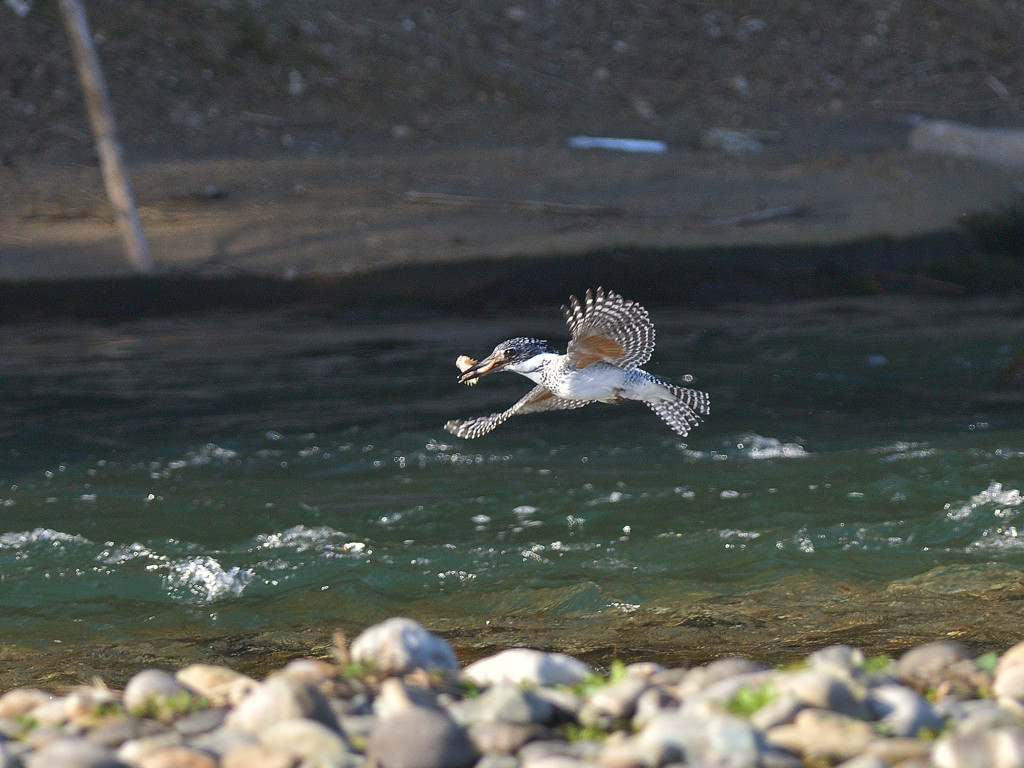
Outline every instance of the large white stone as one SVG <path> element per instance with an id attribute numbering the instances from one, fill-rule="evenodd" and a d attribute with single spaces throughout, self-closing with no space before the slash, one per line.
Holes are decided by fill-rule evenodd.
<path id="1" fill-rule="evenodd" d="M 463 677 L 477 685 L 488 686 L 504 682 L 545 686 L 570 685 L 583 682 L 592 671 L 584 662 L 564 654 L 547 652 L 524 648 L 506 650 L 473 663 L 463 670 Z"/>
<path id="2" fill-rule="evenodd" d="M 396 617 L 370 627 L 354 639 L 350 649 L 350 656 L 353 662 L 371 664 L 378 673 L 385 675 L 404 675 L 417 669 L 432 670 L 457 670 L 458 665 L 455 653 L 448 642 L 426 630 L 422 625 L 412 619 Z"/>

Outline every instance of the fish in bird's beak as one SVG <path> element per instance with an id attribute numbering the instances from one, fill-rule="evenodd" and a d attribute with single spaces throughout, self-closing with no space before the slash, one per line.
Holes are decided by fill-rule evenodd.
<path id="1" fill-rule="evenodd" d="M 459 382 L 472 386 L 479 382 L 480 377 L 487 373 L 500 369 L 504 365 L 503 356 L 493 353 L 481 361 L 476 361 L 464 354 L 457 359 L 456 364 L 460 371 Z"/>

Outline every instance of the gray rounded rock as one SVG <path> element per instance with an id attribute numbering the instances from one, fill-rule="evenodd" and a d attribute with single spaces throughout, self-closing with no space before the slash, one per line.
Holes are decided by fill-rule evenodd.
<path id="1" fill-rule="evenodd" d="M 805 709 L 806 705 L 790 694 L 782 694 L 774 697 L 750 716 L 750 720 L 753 725 L 763 732 L 780 725 L 791 724 L 801 710 Z"/>
<path id="2" fill-rule="evenodd" d="M 475 768 L 519 768 L 519 761 L 515 756 L 496 753 L 486 754 L 476 763 Z"/>
<path id="3" fill-rule="evenodd" d="M 27 714 L 36 708 L 47 703 L 52 700 L 53 696 L 39 689 L 31 688 L 18 688 L 9 691 L 0 696 L 0 718 L 6 718 L 15 717 Z"/>
<path id="4" fill-rule="evenodd" d="M 955 664 L 972 659 L 969 649 L 961 643 L 953 641 L 937 641 L 910 649 L 897 661 L 897 672 L 901 680 L 921 689 L 938 685 L 947 669 Z"/>
<path id="5" fill-rule="evenodd" d="M 471 706 L 469 722 L 499 722 L 521 724 L 550 724 L 555 718 L 555 709 L 552 704 L 536 694 L 517 685 L 506 683 L 501 683 L 490 688 L 478 698 L 465 703 Z"/>
<path id="6" fill-rule="evenodd" d="M 158 721 L 146 718 L 140 718 L 132 716 L 108 718 L 91 729 L 84 737 L 90 741 L 102 747 L 113 749 L 119 747 L 129 740 L 147 738 L 167 733 L 170 728 Z"/>
<path id="7" fill-rule="evenodd" d="M 190 737 L 209 732 L 222 726 L 230 710 L 223 708 L 206 708 L 189 714 L 177 719 L 173 725 L 175 730 L 187 737 Z"/>
<path id="8" fill-rule="evenodd" d="M 848 645 L 833 645 L 812 653 L 808 656 L 807 661 L 809 668 L 833 674 L 841 674 L 851 676 L 857 673 L 863 666 L 865 659 L 863 652 L 858 649 Z"/>
<path id="9" fill-rule="evenodd" d="M 553 653 L 524 648 L 513 648 L 480 660 L 466 667 L 462 673 L 464 678 L 480 686 L 494 685 L 501 682 L 546 686 L 573 685 L 584 681 L 593 671 L 583 662 L 561 653 Z"/>
<path id="10" fill-rule="evenodd" d="M 935 745 L 932 754 L 932 762 L 938 768 L 1024 768 L 1024 730 L 1018 727 L 1002 727 L 991 731 L 957 734 L 942 737 Z"/>
<path id="11" fill-rule="evenodd" d="M 376 671 L 383 675 L 404 675 L 417 669 L 432 670 L 458 670 L 458 665 L 455 653 L 448 642 L 426 630 L 422 625 L 411 619 L 398 617 L 386 620 L 363 631 L 353 642 L 350 649 L 350 656 L 353 662 L 371 664 Z"/>
<path id="12" fill-rule="evenodd" d="M 766 734 L 767 742 L 781 749 L 803 755 L 808 763 L 828 761 L 833 763 L 852 758 L 864 752 L 876 737 L 869 723 L 839 713 L 818 709 L 804 709 L 797 716 L 792 724 L 777 726 Z"/>
<path id="13" fill-rule="evenodd" d="M 157 669 L 147 669 L 139 672 L 130 679 L 125 687 L 123 698 L 124 705 L 130 712 L 143 709 L 152 704 L 183 696 L 190 696 L 194 693 L 187 687 L 181 683 L 170 673 Z"/>
<path id="14" fill-rule="evenodd" d="M 484 755 L 497 754 L 514 756 L 525 744 L 544 737 L 550 732 L 540 725 L 502 722 L 480 722 L 470 725 L 469 730 L 469 735 L 478 752 Z"/>
<path id="15" fill-rule="evenodd" d="M 367 750 L 368 759 L 374 761 L 381 768 L 468 768 L 476 762 L 478 754 L 466 731 L 443 711 L 417 706 L 413 706 L 379 720 L 370 737 Z"/>
<path id="16" fill-rule="evenodd" d="M 221 759 L 221 768 L 294 768 L 296 761 L 294 756 L 286 751 L 260 744 L 249 744 L 240 747 L 225 755 Z"/>
<path id="17" fill-rule="evenodd" d="M 353 750 L 350 744 L 341 734 L 319 722 L 303 718 L 295 718 L 277 722 L 259 735 L 260 742 L 266 745 L 287 751 L 301 758 L 325 760 L 332 763 L 344 763 Z"/>
<path id="18" fill-rule="evenodd" d="M 111 751 L 84 739 L 59 739 L 51 742 L 29 756 L 25 761 L 25 768 L 126 768 L 126 764 L 119 761 Z"/>
<path id="19" fill-rule="evenodd" d="M 146 756 L 139 762 L 139 768 L 218 768 L 218 761 L 206 752 L 181 745 L 166 748 Z"/>
<path id="20" fill-rule="evenodd" d="M 1024 701 L 1024 664 L 1013 664 L 999 669 L 994 679 L 993 692 L 997 697 L 1010 699 L 1018 701 Z"/>
<path id="21" fill-rule="evenodd" d="M 696 694 L 721 681 L 763 673 L 769 670 L 768 666 L 745 658 L 737 657 L 727 657 L 710 662 L 703 666 L 690 670 L 676 688 L 676 694 L 683 698 Z"/>
<path id="22" fill-rule="evenodd" d="M 179 746 L 185 742 L 181 734 L 171 730 L 164 733 L 152 736 L 146 736 L 126 741 L 117 749 L 117 758 L 123 762 L 133 765 L 138 765 L 146 756 L 173 746 Z"/>
<path id="23" fill-rule="evenodd" d="M 310 718 L 338 731 L 339 726 L 330 704 L 319 690 L 313 686 L 292 677 L 274 675 L 268 678 L 248 695 L 226 719 L 225 726 L 230 729 L 236 729 L 259 735 L 277 722 L 294 718 Z"/>
<path id="24" fill-rule="evenodd" d="M 906 737 L 917 737 L 922 730 L 938 731 L 944 727 L 944 721 L 924 698 L 912 689 L 896 685 L 883 685 L 871 690 L 866 701 L 874 718 L 880 722 L 886 732 L 892 735 Z"/>
<path id="25" fill-rule="evenodd" d="M 763 745 L 761 737 L 746 720 L 729 714 L 711 712 L 702 717 L 676 710 L 667 712 L 651 721 L 635 739 L 636 755 L 644 765 L 662 765 L 674 762 L 715 765 L 724 768 L 742 768 L 759 764 Z"/>
<path id="26" fill-rule="evenodd" d="M 581 709 L 579 717 L 585 725 L 595 725 L 606 719 L 612 723 L 632 718 L 636 711 L 637 703 L 640 697 L 649 687 L 648 680 L 640 677 L 628 677 L 618 682 L 601 688 L 593 693 Z"/>
<path id="27" fill-rule="evenodd" d="M 224 756 L 244 747 L 256 743 L 256 737 L 251 733 L 237 729 L 223 727 L 191 738 L 189 743 L 193 746 L 219 756 Z"/>
<path id="28" fill-rule="evenodd" d="M 835 768 L 890 768 L 890 763 L 880 757 L 874 755 L 864 754 L 850 759 L 836 765 Z"/>
<path id="29" fill-rule="evenodd" d="M 817 670 L 812 669 L 778 677 L 775 685 L 777 692 L 791 695 L 809 708 L 817 708 L 836 712 L 854 718 L 864 720 L 871 719 L 871 713 L 864 701 L 864 694 L 858 685 L 856 688 L 850 679 L 836 676 Z"/>

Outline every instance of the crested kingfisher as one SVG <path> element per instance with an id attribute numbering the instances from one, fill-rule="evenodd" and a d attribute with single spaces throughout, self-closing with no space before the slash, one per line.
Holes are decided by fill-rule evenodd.
<path id="1" fill-rule="evenodd" d="M 514 415 L 578 408 L 596 401 L 612 403 L 634 400 L 645 403 L 677 433 L 685 437 L 710 411 L 710 398 L 706 393 L 666 382 L 639 368 L 650 359 L 655 345 L 654 327 L 646 308 L 615 293 L 599 288 L 595 291 L 588 290 L 582 302 L 573 295 L 562 309 L 571 334 L 566 354 L 558 354 L 546 341 L 519 336 L 498 344 L 488 356 L 478 362 L 462 355 L 457 362 L 461 372 L 458 382 L 473 385 L 485 374 L 505 370 L 521 374 L 538 385 L 507 410 L 473 418 L 451 420 L 444 426 L 447 431 L 461 438 L 477 438 L 491 431 Z"/>

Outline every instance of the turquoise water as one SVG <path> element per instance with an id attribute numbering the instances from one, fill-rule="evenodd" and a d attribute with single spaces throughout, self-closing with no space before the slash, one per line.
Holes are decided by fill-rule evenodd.
<path id="1" fill-rule="evenodd" d="M 764 631 L 786 636 L 787 596 L 810 584 L 828 603 L 838 583 L 865 599 L 939 578 L 943 594 L 965 593 L 1019 583 L 1024 544 L 1024 391 L 999 377 L 1024 345 L 1024 316 L 1017 300 L 880 297 L 782 305 L 745 305 L 706 310 L 650 305 L 659 340 L 649 371 L 711 392 L 712 416 L 683 443 L 641 405 L 605 406 L 517 418 L 478 441 L 460 441 L 441 429 L 447 419 L 506 408 L 531 386 L 513 374 L 494 375 L 472 389 L 456 384 L 456 355 L 480 357 L 509 335 L 537 335 L 563 345 L 566 333 L 556 306 L 480 317 L 393 314 L 384 317 L 290 308 L 113 323 L 51 321 L 0 326 L 0 436 L 0 640 L 30 656 L 32 648 L 122 649 L 144 641 L 154 658 L 176 658 L 193 639 L 215 658 L 227 643 L 271 635 L 317 639 L 337 626 L 351 633 L 388 615 L 409 614 L 458 637 L 464 646 L 511 626 L 516 642 L 598 648 L 643 617 L 629 650 L 644 652 L 646 632 L 658 633 L 714 600 L 734 600 L 729 610 L 782 617 Z M 940 634 L 957 621 L 944 602 L 933 619 Z M 999 614 L 1010 633 L 1021 617 L 1017 603 Z M 117 656 L 84 666 L 116 675 Z M 806 619 L 817 597 L 797 603 Z"/>

